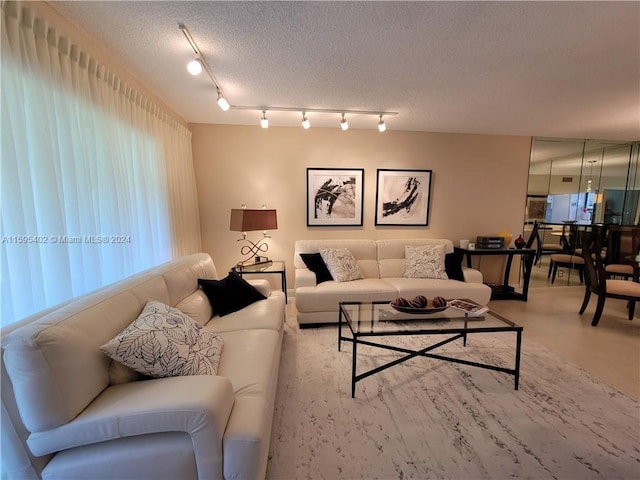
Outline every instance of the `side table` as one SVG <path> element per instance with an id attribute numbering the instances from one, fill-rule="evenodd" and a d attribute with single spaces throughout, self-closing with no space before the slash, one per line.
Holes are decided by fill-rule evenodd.
<path id="1" fill-rule="evenodd" d="M 245 275 L 258 275 L 273 274 L 280 275 L 281 281 L 281 286 L 282 290 L 285 294 L 285 302 L 288 303 L 287 287 L 286 282 L 286 276 L 285 261 L 275 260 L 264 264 L 252 265 L 240 267 L 236 266 L 232 267 L 231 271 L 238 273 L 242 277 Z"/>
<path id="2" fill-rule="evenodd" d="M 531 272 L 536 253 L 536 249 L 526 248 L 519 249 L 513 248 L 479 249 L 480 248 L 473 249 L 454 247 L 458 251 L 466 255 L 468 268 L 472 266 L 471 256 L 506 256 L 507 258 L 502 285 L 489 285 L 492 289 L 491 300 L 516 299 L 521 300 L 526 302 L 528 297 L 528 290 Z M 515 291 L 514 287 L 509 285 L 509 279 L 512 262 L 515 255 L 522 256 L 523 260 L 523 283 L 522 292 Z"/>

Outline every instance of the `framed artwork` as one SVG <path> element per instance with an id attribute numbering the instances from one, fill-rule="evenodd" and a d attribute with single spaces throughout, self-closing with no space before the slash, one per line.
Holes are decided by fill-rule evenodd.
<path id="1" fill-rule="evenodd" d="M 307 168 L 307 226 L 363 226 L 363 193 L 364 169 L 341 169 L 319 168 Z"/>
<path id="2" fill-rule="evenodd" d="M 375 225 L 391 225 L 424 226 L 428 225 L 432 170 L 397 170 L 377 169 L 377 175 Z"/>

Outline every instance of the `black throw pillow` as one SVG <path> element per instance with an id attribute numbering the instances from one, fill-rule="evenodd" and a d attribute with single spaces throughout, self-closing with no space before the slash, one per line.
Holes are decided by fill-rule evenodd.
<path id="1" fill-rule="evenodd" d="M 310 270 L 316 275 L 317 284 L 327 281 L 333 280 L 333 278 L 320 254 L 321 253 L 301 253 L 300 256 L 307 267 Z"/>
<path id="2" fill-rule="evenodd" d="M 216 280 L 198 279 L 198 283 L 201 287 L 211 304 L 214 313 L 223 316 L 241 309 L 257 301 L 267 299 L 264 295 L 235 272 L 230 272 L 228 276 L 221 280 Z"/>
<path id="3" fill-rule="evenodd" d="M 454 251 L 453 253 L 446 254 L 445 259 L 445 270 L 449 279 L 457 280 L 461 281 L 465 281 L 463 272 L 462 267 L 462 262 L 464 254 L 458 251 Z"/>

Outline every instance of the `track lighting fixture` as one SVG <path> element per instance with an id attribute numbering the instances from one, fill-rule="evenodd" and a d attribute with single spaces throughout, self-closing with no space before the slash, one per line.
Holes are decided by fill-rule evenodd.
<path id="1" fill-rule="evenodd" d="M 223 111 L 227 111 L 230 109 L 230 105 L 228 101 L 225 98 L 220 91 L 218 91 L 217 102 L 219 106 Z"/>
<path id="2" fill-rule="evenodd" d="M 304 129 L 309 129 L 311 125 L 305 114 L 305 112 L 302 112 L 302 125 Z"/>
<path id="3" fill-rule="evenodd" d="M 383 119 L 383 115 L 380 115 L 379 117 L 380 119 L 378 123 L 378 128 L 379 132 L 383 132 L 386 131 L 386 125 Z"/>
<path id="4" fill-rule="evenodd" d="M 342 118 L 340 125 L 342 130 L 347 130 L 349 126 L 345 116 L 347 114 L 358 115 L 379 116 L 378 129 L 382 132 L 386 130 L 386 126 L 382 116 L 398 115 L 398 112 L 386 111 L 353 110 L 343 109 L 308 108 L 304 107 L 268 106 L 231 105 L 225 97 L 222 89 L 190 33 L 185 25 L 180 23 L 178 25 L 193 50 L 195 57 L 187 66 L 188 71 L 193 75 L 198 75 L 203 70 L 205 70 L 216 89 L 217 95 L 217 102 L 220 108 L 224 111 L 228 111 L 229 109 L 242 110 L 262 111 L 261 124 L 262 128 L 268 128 L 268 120 L 266 117 L 266 110 L 275 111 L 293 111 L 302 112 L 302 126 L 306 129 L 310 128 L 310 123 L 306 116 L 306 112 L 310 112 L 328 114 L 341 114 Z"/>
<path id="5" fill-rule="evenodd" d="M 203 68 L 202 65 L 201 61 L 197 58 L 188 63 L 187 68 L 188 72 L 192 75 L 196 76 L 200 74 L 201 73 Z"/>
<path id="6" fill-rule="evenodd" d="M 340 128 L 344 131 L 346 131 L 349 127 L 348 123 L 345 117 L 345 113 L 342 113 L 342 119 L 340 123 Z"/>

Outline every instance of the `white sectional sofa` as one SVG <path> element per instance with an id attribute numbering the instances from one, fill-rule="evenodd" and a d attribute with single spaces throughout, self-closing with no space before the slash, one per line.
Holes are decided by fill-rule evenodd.
<path id="1" fill-rule="evenodd" d="M 382 240 L 360 239 L 332 239 L 330 240 L 298 240 L 295 244 L 294 262 L 295 272 L 295 301 L 297 312 L 297 321 L 302 326 L 309 326 L 314 324 L 333 323 L 338 322 L 338 303 L 344 301 L 390 301 L 398 297 L 412 298 L 417 295 L 424 295 L 430 298 L 441 296 L 449 299 L 454 298 L 468 299 L 485 306 L 491 298 L 491 288 L 484 284 L 481 272 L 462 266 L 464 281 L 448 279 L 414 278 L 403 278 L 405 263 L 405 245 L 418 246 L 433 244 L 442 244 L 446 254 L 452 254 L 454 250 L 452 242 L 446 239 L 392 239 Z M 318 253 L 321 248 L 348 248 L 354 256 L 363 275 L 363 279 L 344 282 L 328 281 L 317 284 L 315 274 L 307 268 L 299 254 L 304 253 Z"/>
<path id="2" fill-rule="evenodd" d="M 285 308 L 284 293 L 270 290 L 263 280 L 260 288 L 268 297 L 223 317 L 215 315 L 207 298 L 198 285 L 198 278 L 218 279 L 213 260 L 207 254 L 195 254 L 167 263 L 2 329 L 2 478 L 17 479 L 46 478 L 69 479 L 244 479 L 265 478 L 279 367 Z M 132 322 L 150 299 L 178 308 L 208 330 L 218 332 L 224 341 L 217 375 L 200 375 L 138 380 L 117 384 L 113 373 L 120 368 L 99 348 Z"/>

